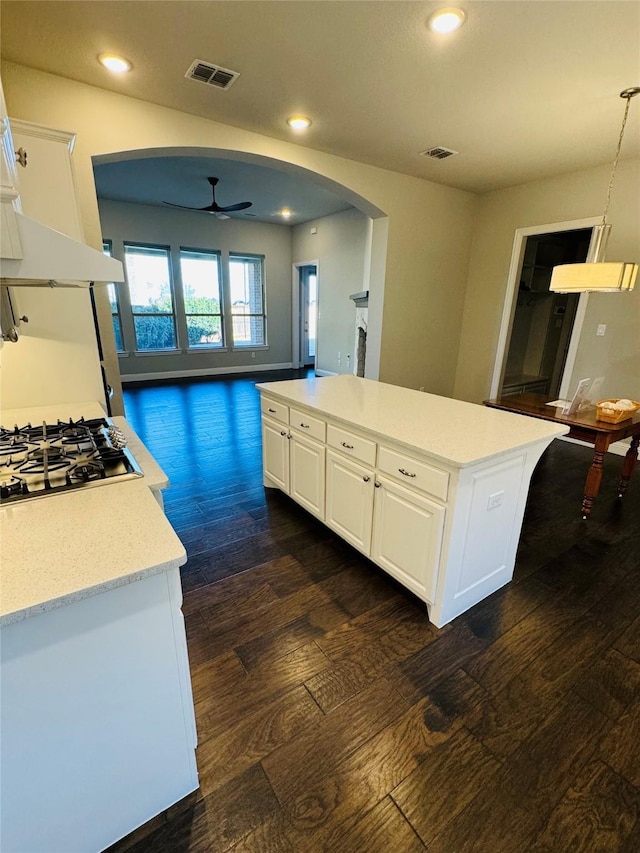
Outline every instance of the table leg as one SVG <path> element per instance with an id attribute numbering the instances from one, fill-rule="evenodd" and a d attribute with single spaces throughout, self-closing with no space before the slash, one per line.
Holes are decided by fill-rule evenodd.
<path id="1" fill-rule="evenodd" d="M 587 475 L 583 500 L 582 505 L 582 517 L 586 520 L 591 512 L 593 504 L 599 490 L 602 477 L 604 459 L 610 440 L 606 435 L 600 435 L 596 438 L 595 445 L 595 449 L 593 461 Z"/>
<path id="2" fill-rule="evenodd" d="M 640 443 L 640 435 L 636 435 L 632 439 L 630 446 L 625 456 L 622 468 L 621 477 L 618 488 L 618 498 L 622 498 L 626 490 L 637 461 L 638 455 L 638 447 Z"/>

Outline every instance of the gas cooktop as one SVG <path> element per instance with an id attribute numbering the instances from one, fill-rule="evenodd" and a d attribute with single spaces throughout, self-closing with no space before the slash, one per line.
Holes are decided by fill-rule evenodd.
<path id="1" fill-rule="evenodd" d="M 43 496 L 78 488 L 97 485 L 144 475 L 126 446 L 126 437 L 108 418 L 82 419 L 58 422 L 54 424 L 16 426 L 12 429 L 0 427 L 0 503 Z"/>

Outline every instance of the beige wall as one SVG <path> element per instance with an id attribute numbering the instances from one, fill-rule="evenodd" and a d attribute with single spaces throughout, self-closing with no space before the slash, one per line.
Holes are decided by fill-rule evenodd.
<path id="1" fill-rule="evenodd" d="M 358 210 L 350 210 L 302 224 L 293 228 L 292 251 L 293 263 L 304 263 L 317 260 L 319 288 L 318 302 L 319 312 L 318 320 L 316 369 L 334 373 L 353 373 L 353 355 L 355 332 L 355 304 L 348 296 L 364 289 L 365 255 L 369 218 Z M 311 228 L 316 228 L 316 234 L 311 234 Z M 343 354 L 338 365 L 338 353 Z M 347 354 L 351 354 L 351 364 L 347 358 Z"/>
<path id="2" fill-rule="evenodd" d="M 101 236 L 91 159 L 95 155 L 154 148 L 190 147 L 190 152 L 243 152 L 245 156 L 271 158 L 268 165 L 303 168 L 345 188 L 343 196 L 370 216 L 385 214 L 389 217 L 388 246 L 380 347 L 380 379 L 411 387 L 425 386 L 429 392 L 452 394 L 471 234 L 477 196 L 431 183 L 175 111 L 9 63 L 2 64 L 2 77 L 10 116 L 77 132 L 75 163 L 80 209 L 87 241 L 99 248 Z M 379 313 L 383 289 L 379 286 L 371 291 L 372 312 Z M 116 356 L 112 354 L 107 367 L 113 371 Z M 110 321 L 102 305 L 104 326 Z"/>
<path id="3" fill-rule="evenodd" d="M 222 221 L 217 218 L 187 211 L 178 211 L 152 206 L 101 200 L 99 206 L 103 237 L 112 240 L 113 256 L 124 261 L 123 241 L 150 243 L 171 247 L 173 260 L 178 259 L 180 247 L 217 250 L 221 252 L 223 275 L 230 251 L 265 255 L 265 277 L 268 349 L 234 350 L 229 346 L 226 352 L 184 352 L 163 356 L 131 354 L 119 357 L 122 375 L 170 372 L 219 371 L 234 367 L 258 367 L 264 365 L 290 366 L 291 360 L 291 228 L 286 225 L 239 221 L 232 219 Z M 174 281 L 180 272 L 174 269 Z"/>
<path id="4" fill-rule="evenodd" d="M 516 229 L 602 216 L 610 173 L 610 166 L 601 166 L 488 194 L 481 198 L 474 231 L 454 392 L 454 397 L 477 402 L 488 396 L 497 347 L 510 263 Z M 578 378 L 606 375 L 603 396 L 630 396 L 640 400 L 640 286 L 632 293 L 588 295 L 586 313 L 570 387 L 572 393 Z M 623 161 L 619 164 L 608 217 L 613 227 L 607 253 L 607 260 L 640 262 L 640 161 Z M 597 324 L 607 324 L 606 336 L 595 336 Z"/>

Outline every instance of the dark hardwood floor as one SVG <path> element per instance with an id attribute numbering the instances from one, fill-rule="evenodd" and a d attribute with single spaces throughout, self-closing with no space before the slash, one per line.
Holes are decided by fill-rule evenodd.
<path id="1" fill-rule="evenodd" d="M 615 500 L 621 458 L 609 455 L 592 517 L 584 523 L 579 513 L 585 476 L 592 454 L 587 448 L 556 440 L 535 471 L 512 583 L 439 631 L 428 622 L 424 606 L 283 494 L 262 488 L 258 397 L 254 382 L 293 376 L 289 373 L 127 389 L 126 417 L 171 478 L 165 509 L 190 554 L 183 572 L 184 603 L 199 740 L 197 756 L 201 785 L 196 795 L 109 849 L 117 852 L 216 853 L 223 851 L 331 851 L 335 853 L 468 853 L 603 853 L 640 850 L 640 472 L 636 472 L 623 502 Z"/>

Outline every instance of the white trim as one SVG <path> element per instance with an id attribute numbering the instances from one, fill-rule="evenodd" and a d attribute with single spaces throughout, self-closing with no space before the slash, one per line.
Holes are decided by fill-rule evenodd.
<path id="1" fill-rule="evenodd" d="M 629 443 L 625 440 L 621 440 L 610 445 L 607 451 L 619 456 L 625 456 L 629 448 Z M 594 445 L 592 443 L 583 441 L 578 439 L 571 438 L 567 436 L 559 436 L 560 440 L 576 444 L 593 449 Z"/>
<path id="2" fill-rule="evenodd" d="M 333 376 L 340 375 L 335 372 L 320 369 L 316 368 L 315 371 L 315 375 L 320 377 L 325 376 Z"/>
<path id="3" fill-rule="evenodd" d="M 301 330 L 300 279 L 299 271 L 301 267 L 310 266 L 315 266 L 318 285 L 317 288 L 317 304 L 319 307 L 320 297 L 319 293 L 320 289 L 319 260 L 313 260 L 296 262 L 292 264 L 292 337 L 291 341 L 292 351 L 292 364 L 294 368 L 299 368 L 303 366 L 303 361 L 301 349 Z M 318 342 L 316 333 L 316 350 L 315 363 L 317 363 L 317 352 Z"/>
<path id="4" fill-rule="evenodd" d="M 263 364 L 208 368 L 168 371 L 161 371 L 150 373 L 122 374 L 120 378 L 123 383 L 142 381 L 148 381 L 168 379 L 173 379 L 241 373 L 247 373 L 291 369 L 293 365 L 289 362 L 277 364 Z"/>
<path id="5" fill-rule="evenodd" d="M 12 133 L 19 133 L 33 137 L 55 142 L 63 142 L 67 147 L 71 155 L 75 145 L 76 137 L 76 133 L 55 129 L 38 124 L 14 118 L 8 118 Z"/>
<path id="6" fill-rule="evenodd" d="M 570 384 L 577 355 L 583 325 L 587 309 L 589 298 L 589 293 L 581 293 L 579 298 L 568 348 L 558 396 L 563 398 L 569 395 L 570 391 Z"/>
<path id="7" fill-rule="evenodd" d="M 490 397 L 494 399 L 498 394 L 504 369 L 518 287 L 518 278 L 524 253 L 526 237 L 549 233 L 556 233 L 584 228 L 592 228 L 601 223 L 601 217 L 591 217 L 583 219 L 532 226 L 516 229 L 507 282 L 506 291 L 490 389 Z M 574 322 L 561 383 L 560 396 L 568 392 L 564 390 L 569 383 L 575 361 L 588 301 L 588 294 L 581 293 Z"/>

